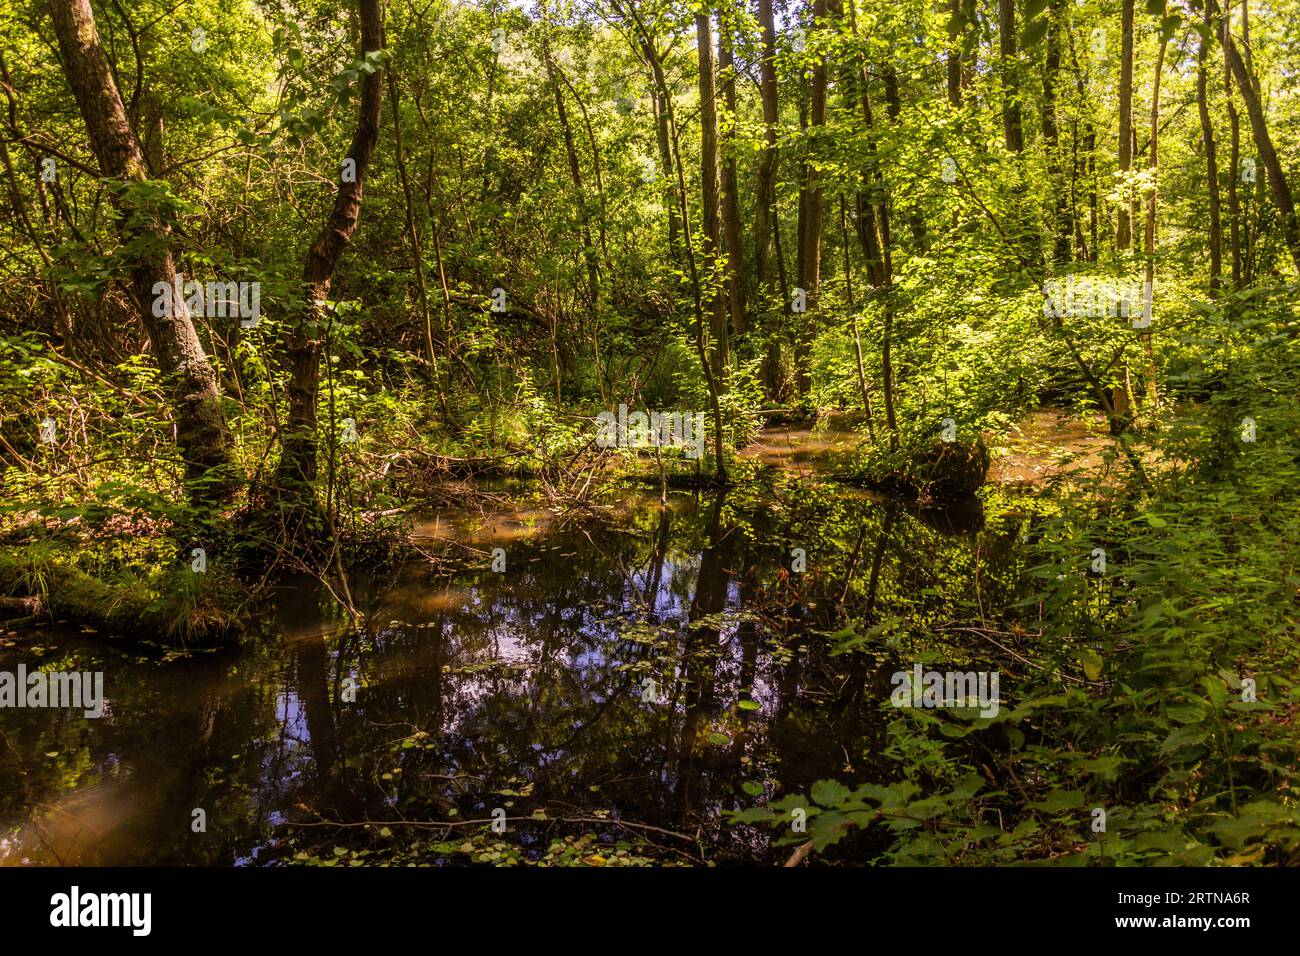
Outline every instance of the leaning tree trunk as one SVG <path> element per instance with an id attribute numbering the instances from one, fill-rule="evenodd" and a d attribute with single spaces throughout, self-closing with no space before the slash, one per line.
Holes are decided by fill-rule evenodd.
<path id="1" fill-rule="evenodd" d="M 382 94 L 382 72 L 376 69 L 363 77 L 358 122 L 344 165 L 350 159 L 354 165 L 349 176 L 339 175 L 339 184 L 331 214 L 307 253 L 303 273 L 304 300 L 295 311 L 285 360 L 289 370 L 287 427 L 282 441 L 282 453 L 276 480 L 280 493 L 289 506 L 292 532 L 295 536 L 305 531 L 304 520 L 315 516 L 314 482 L 317 475 L 317 407 L 322 333 L 326 323 L 325 306 L 337 262 L 355 231 L 360 213 L 365 172 L 378 137 Z M 360 0 L 361 51 L 363 55 L 383 49 L 383 32 L 379 0 Z"/>
<path id="2" fill-rule="evenodd" d="M 1244 101 L 1254 140 L 1267 173 L 1270 189 L 1280 214 L 1283 236 L 1297 270 L 1300 271 L 1300 228 L 1291 191 L 1268 129 L 1256 82 L 1240 54 L 1226 22 L 1220 36 L 1228 62 Z M 1219 15 L 1219 9 L 1216 0 L 1207 0 L 1212 15 Z"/>
<path id="3" fill-rule="evenodd" d="M 240 478 L 233 457 L 216 374 L 206 355 L 182 296 L 174 296 L 170 315 L 154 316 L 155 283 L 173 287 L 176 274 L 167 241 L 167 229 L 156 210 L 134 202 L 129 185 L 146 181 L 146 165 L 100 43 L 89 0 L 50 0 L 49 7 L 66 73 L 103 175 L 115 182 L 110 194 L 118 213 L 118 227 L 124 247 L 130 251 L 132 294 L 158 363 L 169 383 L 179 451 L 184 461 L 189 494 L 194 500 L 221 500 L 234 491 Z"/>

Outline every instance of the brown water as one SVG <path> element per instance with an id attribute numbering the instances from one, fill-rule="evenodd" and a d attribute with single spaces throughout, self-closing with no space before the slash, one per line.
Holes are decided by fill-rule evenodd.
<path id="1" fill-rule="evenodd" d="M 1109 434 L 1105 417 L 1096 413 L 1083 417 L 1063 409 L 1042 409 L 1028 416 L 1009 431 L 993 448 L 994 458 L 988 477 L 989 481 L 1025 487 L 1037 486 L 1059 477 L 1095 475 L 1103 470 L 1105 453 L 1115 451 L 1116 442 Z"/>
<path id="2" fill-rule="evenodd" d="M 247 864 L 366 851 L 368 862 L 403 859 L 422 838 L 481 839 L 486 827 L 460 825 L 504 809 L 511 822 L 501 841 L 534 858 L 556 839 L 584 837 L 593 846 L 632 845 L 638 854 L 660 860 L 771 862 L 780 857 L 763 832 L 726 823 L 724 812 L 810 786 L 816 779 L 871 780 L 881 773 L 890 673 L 898 668 L 897 637 L 882 642 L 873 655 L 834 655 L 845 622 L 896 621 L 899 633 L 928 641 L 932 659 L 968 660 L 980 650 L 945 637 L 940 625 L 1012 603 L 1019 515 L 1012 500 L 987 501 L 981 529 L 957 537 L 899 507 L 812 483 L 773 480 L 772 486 L 720 494 L 675 494 L 662 510 L 656 497 L 618 490 L 589 512 L 560 516 L 534 503 L 484 517 L 446 514 L 416 522 L 416 538 L 438 561 L 354 572 L 352 585 L 368 622 L 348 627 L 315 581 L 285 588 L 263 613 L 261 632 L 239 650 L 178 654 L 157 646 L 53 630 L 11 634 L 0 650 L 0 669 L 103 670 L 108 706 L 100 720 L 67 710 L 0 710 L 0 863 Z M 466 857 L 420 847 L 418 860 L 464 862 Z M 793 547 L 806 552 L 807 571 L 791 571 Z M 505 571 L 492 571 L 492 548 L 504 549 Z M 206 832 L 194 832 L 195 810 L 206 816 Z M 404 822 L 447 824 L 445 828 L 409 828 Z M 546 822 L 519 821 L 542 811 Z"/>
<path id="3" fill-rule="evenodd" d="M 763 428 L 752 443 L 739 451 L 740 457 L 754 459 L 771 466 L 806 477 L 833 470 L 843 462 L 845 456 L 861 446 L 865 438 L 846 425 L 841 417 L 833 417 L 820 425 L 796 424 L 773 425 Z"/>

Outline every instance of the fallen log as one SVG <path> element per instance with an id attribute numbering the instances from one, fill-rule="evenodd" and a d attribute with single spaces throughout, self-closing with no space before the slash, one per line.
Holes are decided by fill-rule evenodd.
<path id="1" fill-rule="evenodd" d="M 14 597 L 2 596 L 0 600 L 0 619 L 8 619 L 18 617 L 30 617 L 38 615 L 42 612 L 42 602 L 38 596 Z"/>

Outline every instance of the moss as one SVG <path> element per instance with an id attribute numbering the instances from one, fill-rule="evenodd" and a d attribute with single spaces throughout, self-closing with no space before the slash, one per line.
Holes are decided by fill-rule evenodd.
<path id="1" fill-rule="evenodd" d="M 146 572 L 134 569 L 92 574 L 80 567 L 72 554 L 36 545 L 0 553 L 0 593 L 39 597 L 52 620 L 65 620 L 95 628 L 108 636 L 157 639 L 179 644 L 219 644 L 232 642 L 243 629 L 239 610 L 243 589 L 238 583 L 213 569 L 201 575 L 183 569 L 165 569 Z"/>
<path id="2" fill-rule="evenodd" d="M 990 463 L 990 453 L 981 437 L 971 441 L 933 441 L 918 448 L 905 469 L 905 479 L 920 492 L 920 496 L 932 500 L 949 500 L 972 496 L 984 483 Z"/>
<path id="3" fill-rule="evenodd" d="M 894 452 L 872 452 L 844 477 L 846 480 L 887 491 L 929 507 L 969 499 L 984 483 L 991 460 L 988 448 L 982 438 L 946 442 L 937 437 L 926 437 L 904 444 Z"/>

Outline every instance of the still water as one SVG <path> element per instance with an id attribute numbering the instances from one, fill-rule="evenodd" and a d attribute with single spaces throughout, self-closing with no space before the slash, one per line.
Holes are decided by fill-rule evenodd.
<path id="1" fill-rule="evenodd" d="M 26 667 L 105 672 L 106 709 L 98 720 L 71 710 L 0 710 L 0 863 L 253 865 L 315 861 L 462 863 L 478 859 L 489 827 L 476 821 L 507 817 L 506 833 L 485 840 L 534 860 L 557 840 L 579 838 L 598 863 L 619 845 L 637 858 L 666 862 L 773 863 L 789 854 L 763 831 L 730 824 L 724 814 L 832 778 L 851 783 L 888 775 L 883 746 L 892 671 L 912 666 L 906 641 L 926 641 L 927 660 L 968 661 L 976 651 L 942 627 L 1013 603 L 1018 522 L 1014 499 L 992 498 L 955 521 L 796 477 L 769 475 L 761 487 L 729 492 L 674 493 L 662 508 L 657 495 L 623 489 L 585 510 L 560 515 L 533 504 L 484 516 L 445 515 L 416 522 L 413 535 L 427 556 L 391 570 L 353 571 L 352 589 L 368 621 L 350 627 L 314 580 L 283 588 L 264 610 L 261 628 L 238 649 L 193 652 L 56 628 L 8 635 L 0 649 L 0 671 Z M 876 628 L 864 652 L 838 653 L 846 637 Z M 493 548 L 504 549 L 505 571 L 492 571 Z"/>

